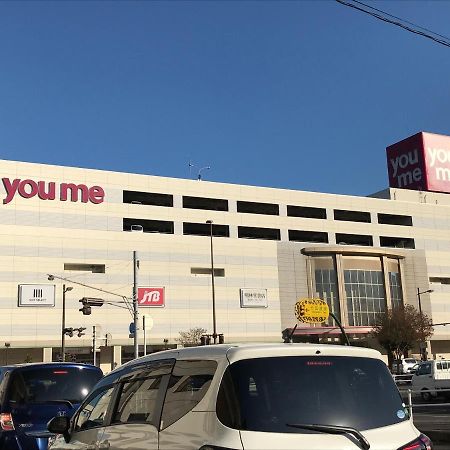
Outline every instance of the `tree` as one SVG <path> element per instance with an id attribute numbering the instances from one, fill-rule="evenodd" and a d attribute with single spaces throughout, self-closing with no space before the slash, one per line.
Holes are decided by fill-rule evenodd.
<path id="1" fill-rule="evenodd" d="M 423 343 L 432 336 L 433 332 L 432 321 L 426 314 L 420 312 L 410 304 L 403 307 L 398 307 L 387 311 L 381 315 L 372 333 L 377 339 L 380 344 L 388 353 L 389 359 L 393 356 L 398 360 L 410 350 L 418 343 Z"/>
<path id="2" fill-rule="evenodd" d="M 199 327 L 194 327 L 186 331 L 180 331 L 179 333 L 180 337 L 175 340 L 179 342 L 184 346 L 195 346 L 200 344 L 200 339 L 202 335 L 206 333 L 206 329 Z"/>

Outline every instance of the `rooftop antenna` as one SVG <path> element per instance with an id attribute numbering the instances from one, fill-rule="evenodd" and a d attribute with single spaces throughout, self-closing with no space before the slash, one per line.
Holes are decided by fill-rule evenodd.
<path id="1" fill-rule="evenodd" d="M 206 167 L 201 168 L 198 173 L 198 181 L 201 181 L 202 179 L 201 171 L 202 172 L 204 170 L 208 170 L 212 167 L 208 166 L 204 166 Z"/>
<path id="2" fill-rule="evenodd" d="M 192 167 L 196 167 L 195 166 L 192 162 L 193 161 L 189 161 L 188 165 L 189 169 L 189 177 L 191 180 L 192 176 Z"/>

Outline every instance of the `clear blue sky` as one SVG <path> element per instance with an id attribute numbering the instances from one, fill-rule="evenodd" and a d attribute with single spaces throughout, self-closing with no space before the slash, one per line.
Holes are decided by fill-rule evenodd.
<path id="1" fill-rule="evenodd" d="M 202 172 L 205 180 L 324 192 L 363 195 L 385 188 L 388 184 L 384 147 L 421 130 L 450 135 L 450 49 L 332 1 L 184 1 L 160 1 L 0 2 L 0 158 L 183 178 L 190 178 L 188 163 L 192 161 L 191 177 L 196 178 L 199 167 L 211 165 L 211 169 Z M 445 35 L 450 34 L 450 1 L 374 1 L 369 4 Z"/>

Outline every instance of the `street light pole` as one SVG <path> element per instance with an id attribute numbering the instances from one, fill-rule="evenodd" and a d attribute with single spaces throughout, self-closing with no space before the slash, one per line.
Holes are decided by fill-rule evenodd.
<path id="1" fill-rule="evenodd" d="M 419 288 L 417 288 L 418 304 L 421 322 L 422 322 L 422 318 L 423 314 L 422 312 L 421 297 L 422 294 L 434 292 L 433 291 L 432 289 L 424 290 L 426 291 L 421 292 Z M 422 340 L 420 343 L 420 351 L 422 360 L 427 360 L 426 343 L 425 344 Z"/>
<path id="2" fill-rule="evenodd" d="M 133 297 L 132 301 L 133 309 L 134 338 L 134 352 L 135 358 L 139 358 L 139 350 L 138 331 L 139 327 L 138 312 L 138 275 L 139 263 L 137 251 L 133 251 L 133 264 L 134 268 L 133 273 L 134 277 L 133 286 Z"/>
<path id="3" fill-rule="evenodd" d="M 65 284 L 63 284 L 62 299 L 62 318 L 61 339 L 61 356 L 62 362 L 65 362 L 65 328 L 66 328 L 65 323 L 65 319 L 66 307 L 65 309 L 66 302 L 66 298 L 65 296 L 66 292 L 70 291 L 74 288 L 72 287 L 67 287 L 67 289 Z"/>
<path id="4" fill-rule="evenodd" d="M 213 246 L 213 220 L 207 220 L 206 223 L 210 225 L 210 248 L 211 270 L 212 293 L 212 303 L 213 325 L 213 341 L 215 345 L 217 338 L 216 323 L 216 319 L 215 296 L 215 290 L 214 269 Z"/>

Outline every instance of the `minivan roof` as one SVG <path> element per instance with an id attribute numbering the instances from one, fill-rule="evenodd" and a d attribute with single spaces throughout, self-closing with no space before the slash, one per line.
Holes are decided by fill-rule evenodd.
<path id="1" fill-rule="evenodd" d="M 189 347 L 168 350 L 155 353 L 132 360 L 116 369 L 118 370 L 148 361 L 173 358 L 178 359 L 182 358 L 187 359 L 210 358 L 217 359 L 226 356 L 230 361 L 260 357 L 290 356 L 297 355 L 311 356 L 313 355 L 334 356 L 365 357 L 381 359 L 381 353 L 376 350 L 360 347 L 325 344 L 267 343 L 238 343 L 234 344 L 224 344 Z"/>
<path id="2" fill-rule="evenodd" d="M 99 368 L 93 365 L 83 363 L 69 362 L 38 362 L 34 363 L 26 363 L 12 364 L 0 366 L 0 369 L 7 369 L 26 368 L 31 367 L 29 368 L 44 367 L 80 367 L 100 370 Z"/>

